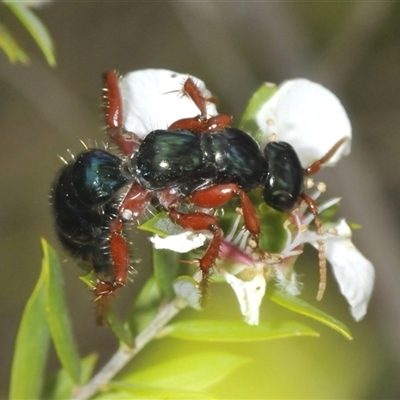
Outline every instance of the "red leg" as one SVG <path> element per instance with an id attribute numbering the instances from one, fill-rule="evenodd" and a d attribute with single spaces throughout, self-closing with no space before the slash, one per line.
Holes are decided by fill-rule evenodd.
<path id="1" fill-rule="evenodd" d="M 208 214 L 200 212 L 196 212 L 185 214 L 179 212 L 172 208 L 169 211 L 169 216 L 173 222 L 181 226 L 182 228 L 196 231 L 207 230 L 211 231 L 214 235 L 205 254 L 201 259 L 199 265 L 202 272 L 202 280 L 200 284 L 202 295 L 206 293 L 209 281 L 209 272 L 218 256 L 222 237 L 222 233 L 218 219 Z"/>
<path id="2" fill-rule="evenodd" d="M 141 186 L 137 183 L 134 183 L 130 188 L 126 194 L 119 209 L 119 213 L 121 220 L 125 222 L 137 220 L 139 216 L 143 214 L 150 202 L 152 198 L 152 193 L 145 188 Z"/>
<path id="3" fill-rule="evenodd" d="M 254 247 L 261 255 L 262 251 L 258 247 L 258 238 L 260 230 L 260 225 L 258 217 L 252 204 L 246 193 L 235 184 L 223 184 L 196 191 L 187 199 L 197 206 L 207 208 L 212 208 L 219 207 L 226 203 L 236 195 L 240 198 L 246 228 L 251 232 L 253 240 L 257 243 Z M 196 212 L 185 214 L 178 212 L 172 205 L 169 210 L 169 215 L 172 221 L 185 229 L 190 229 L 195 231 L 208 230 L 212 232 L 214 236 L 206 252 L 200 261 L 200 268 L 202 272 L 202 279 L 201 286 L 203 295 L 206 290 L 209 279 L 209 271 L 218 257 L 222 237 L 222 233 L 219 220 L 215 217 L 202 212 Z"/>
<path id="4" fill-rule="evenodd" d="M 200 207 L 209 208 L 219 207 L 226 203 L 235 196 L 240 198 L 244 221 L 246 229 L 250 232 L 255 240 L 258 241 L 258 237 L 260 232 L 260 224 L 258 216 L 251 201 L 245 192 L 236 184 L 220 184 L 196 191 L 189 197 L 189 201 L 191 201 L 196 205 Z"/>
<path id="5" fill-rule="evenodd" d="M 134 133 L 126 132 L 123 128 L 123 110 L 122 99 L 118 84 L 119 79 L 117 75 L 114 71 L 109 71 L 104 76 L 104 95 L 103 95 L 106 118 L 106 122 L 109 136 L 117 145 L 123 155 L 130 156 L 139 147 L 141 140 Z"/>
<path id="6" fill-rule="evenodd" d="M 195 104 L 200 111 L 200 119 L 205 120 L 207 119 L 207 103 L 209 100 L 202 95 L 200 90 L 194 81 L 189 77 L 184 82 L 181 93 L 185 95 L 191 98 L 191 99 Z"/>
<path id="7" fill-rule="evenodd" d="M 258 217 L 252 204 L 246 193 L 235 184 L 221 184 L 194 192 L 188 199 L 197 206 L 205 208 L 212 208 L 219 207 L 226 203 L 235 196 L 240 197 L 246 229 L 247 227 L 256 243 L 255 249 L 258 250 L 258 238 L 260 230 L 260 225 Z M 200 268 L 203 273 L 202 286 L 206 287 L 208 281 L 209 271 L 218 256 L 221 242 L 222 236 L 219 220 L 213 216 L 200 212 L 185 214 L 180 213 L 171 207 L 169 215 L 172 221 L 180 225 L 185 229 L 191 229 L 197 231 L 205 229 L 211 231 L 214 235 L 212 240 L 204 256 L 200 261 Z"/>
<path id="8" fill-rule="evenodd" d="M 112 262 L 114 269 L 114 277 L 112 281 L 100 281 L 96 284 L 95 291 L 96 296 L 95 300 L 97 303 L 97 323 L 100 325 L 105 325 L 106 321 L 106 317 L 108 310 L 110 296 L 114 294 L 114 292 L 125 285 L 127 279 L 129 267 L 129 248 L 123 236 L 122 225 L 122 222 L 117 219 L 112 222 L 110 229 L 110 233 L 109 244 Z"/>
<path id="9" fill-rule="evenodd" d="M 110 230 L 109 246 L 114 269 L 114 277 L 112 281 L 101 281 L 97 283 L 95 290 L 96 296 L 96 300 L 113 294 L 116 290 L 125 285 L 127 278 L 129 266 L 129 248 L 123 236 L 123 223 L 118 218 L 111 223 Z"/>
<path id="10" fill-rule="evenodd" d="M 168 188 L 157 192 L 157 197 L 161 205 L 166 209 L 170 209 L 180 203 L 179 198 L 180 192 L 175 188 Z"/>
<path id="11" fill-rule="evenodd" d="M 118 84 L 119 79 L 117 75 L 114 71 L 110 71 L 105 74 L 104 79 L 104 103 L 106 111 L 106 124 L 110 131 L 110 134 L 112 137 L 114 130 L 117 135 L 118 134 L 123 122 L 122 117 L 122 100 L 119 89 Z"/>
<path id="12" fill-rule="evenodd" d="M 151 199 L 151 193 L 136 183 L 131 186 L 121 204 L 118 217 L 110 224 L 110 230 L 109 245 L 114 272 L 114 276 L 112 281 L 99 281 L 95 288 L 96 300 L 112 295 L 118 289 L 126 284 L 129 268 L 129 247 L 123 235 L 123 226 L 124 222 L 136 220 L 145 210 Z"/>
<path id="13" fill-rule="evenodd" d="M 196 117 L 180 119 L 169 126 L 168 130 L 186 129 L 198 133 L 209 133 L 221 130 L 225 127 L 231 124 L 231 116 L 225 114 L 221 114 L 207 119 L 207 103 L 211 101 L 211 99 L 206 98 L 202 95 L 200 90 L 193 80 L 189 76 L 183 85 L 181 92 L 184 95 L 190 97 L 200 111 L 200 115 L 196 116 Z"/>
<path id="14" fill-rule="evenodd" d="M 231 116 L 224 114 L 220 114 L 203 121 L 199 116 L 191 118 L 187 118 L 179 120 L 175 122 L 168 127 L 169 130 L 185 129 L 193 132 L 200 133 L 210 133 L 222 130 L 222 129 L 231 124 Z"/>

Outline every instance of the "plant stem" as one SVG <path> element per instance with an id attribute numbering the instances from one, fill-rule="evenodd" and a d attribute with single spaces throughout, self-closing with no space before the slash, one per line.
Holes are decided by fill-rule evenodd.
<path id="1" fill-rule="evenodd" d="M 109 382 L 121 369 L 153 339 L 157 336 L 167 323 L 183 309 L 187 306 L 181 301 L 175 299 L 162 308 L 153 320 L 143 331 L 139 333 L 135 339 L 133 348 L 123 345 L 120 348 L 100 371 L 85 385 L 77 388 L 71 400 L 85 400 L 90 398 Z"/>

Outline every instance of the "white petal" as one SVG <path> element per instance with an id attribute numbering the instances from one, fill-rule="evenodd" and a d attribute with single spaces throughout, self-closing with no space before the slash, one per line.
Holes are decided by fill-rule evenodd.
<path id="1" fill-rule="evenodd" d="M 123 101 L 123 113 L 124 125 L 127 130 L 136 134 L 142 138 L 154 129 L 166 129 L 174 122 L 180 119 L 197 116 L 200 112 L 194 103 L 190 98 L 179 93 L 183 84 L 189 75 L 161 69 L 145 69 L 131 72 L 125 75 L 120 79 L 119 83 Z M 211 93 L 206 88 L 204 82 L 195 77 L 191 76 L 200 89 L 205 98 L 211 97 Z M 218 114 L 214 104 L 208 103 L 207 107 L 208 115 L 211 116 Z"/>
<path id="2" fill-rule="evenodd" d="M 320 159 L 342 138 L 348 139 L 324 166 L 333 166 L 343 156 L 349 154 L 351 146 L 351 127 L 349 119 L 342 105 L 336 96 L 323 86 L 305 79 L 295 79 L 283 83 L 273 97 L 262 107 L 257 115 L 256 120 L 264 135 L 265 141 L 264 146 L 271 134 L 276 134 L 276 140 L 287 142 L 292 145 L 298 154 L 304 168 L 313 162 Z"/>
<path id="3" fill-rule="evenodd" d="M 202 246 L 207 238 L 204 234 L 200 233 L 196 233 L 191 231 L 186 231 L 182 233 L 177 235 L 171 235 L 167 237 L 162 238 L 157 235 L 150 238 L 151 241 L 156 249 L 166 249 L 181 253 L 185 253 Z"/>
<path id="4" fill-rule="evenodd" d="M 251 325 L 259 325 L 259 309 L 266 290 L 266 283 L 265 278 L 261 269 L 260 270 L 251 281 L 243 281 L 235 276 L 221 269 L 220 272 L 231 286 L 235 292 L 239 302 L 242 315 L 244 316 L 245 322 Z"/>
<path id="5" fill-rule="evenodd" d="M 359 321 L 363 318 L 367 310 L 367 306 L 371 296 L 372 292 L 375 274 L 373 264 L 363 256 L 351 242 L 351 231 L 345 220 L 341 220 L 335 227 L 338 233 L 338 237 L 330 237 L 325 240 L 327 258 L 332 266 L 333 272 L 339 284 L 342 294 L 345 296 L 351 307 L 351 313 L 355 320 Z"/>

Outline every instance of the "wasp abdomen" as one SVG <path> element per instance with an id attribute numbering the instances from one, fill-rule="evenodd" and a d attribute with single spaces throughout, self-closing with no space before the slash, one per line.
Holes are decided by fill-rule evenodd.
<path id="1" fill-rule="evenodd" d="M 74 257 L 81 259 L 97 272 L 105 272 L 112 267 L 108 242 L 109 234 L 109 227 L 112 220 L 116 216 L 118 209 L 118 203 L 115 195 L 121 187 L 125 185 L 127 181 L 121 170 L 121 160 L 106 151 L 93 148 L 78 155 L 73 163 L 66 166 L 62 169 L 53 186 L 52 195 L 52 204 L 54 212 L 57 233 L 62 244 Z"/>

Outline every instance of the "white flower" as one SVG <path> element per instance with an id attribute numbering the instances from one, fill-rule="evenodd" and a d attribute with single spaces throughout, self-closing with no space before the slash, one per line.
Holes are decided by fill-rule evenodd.
<path id="1" fill-rule="evenodd" d="M 303 203 L 297 214 L 293 214 L 291 229 L 286 226 L 287 240 L 280 254 L 263 258 L 249 246 L 249 232 L 237 229 L 242 217 L 238 217 L 230 234 L 223 238 L 215 268 L 232 287 L 238 298 L 241 310 L 246 322 L 253 325 L 258 324 L 260 306 L 269 280 L 274 279 L 279 287 L 293 295 L 299 295 L 301 288 L 293 265 L 307 242 L 318 248 L 317 241 L 325 241 L 326 255 L 343 294 L 349 303 L 353 317 L 358 321 L 365 315 L 373 287 L 374 270 L 372 265 L 351 243 L 351 230 L 343 219 L 336 224 L 323 227 L 324 232 L 322 236 L 306 228 L 312 223 L 314 215 L 305 215 L 306 207 Z M 325 156 L 332 147 L 342 139 L 347 139 L 324 165 L 332 166 L 351 151 L 351 126 L 345 110 L 335 95 L 320 85 L 304 79 L 296 79 L 283 84 L 271 98 L 260 108 L 255 119 L 263 135 L 262 149 L 273 134 L 277 140 L 290 143 L 296 151 L 304 168 Z M 192 100 L 181 93 L 182 85 L 189 76 L 165 70 L 150 69 L 132 72 L 121 78 L 120 85 L 123 101 L 124 127 L 142 137 L 156 129 L 165 129 L 178 119 L 196 117 L 200 112 Z M 155 236 L 151 239 L 157 249 L 169 249 L 176 252 L 187 252 L 200 247 L 210 238 L 210 234 L 187 231 L 177 234 L 172 234 L 165 238 Z M 192 77 L 205 98 L 210 98 L 211 94 L 200 79 Z M 207 106 L 208 118 L 218 114 L 215 106 L 211 101 Z M 333 199 L 319 206 L 320 211 L 336 203 L 340 199 Z"/>
<path id="2" fill-rule="evenodd" d="M 266 280 L 264 274 L 264 268 L 260 265 L 254 265 L 253 272 L 254 270 L 254 275 L 251 280 L 243 280 L 230 273 L 223 269 L 220 269 L 220 273 L 225 279 L 228 284 L 230 284 L 238 299 L 240 306 L 241 312 L 244 317 L 245 322 L 251 325 L 258 325 L 259 321 L 259 309 L 266 290 Z"/>
<path id="3" fill-rule="evenodd" d="M 320 159 L 342 138 L 348 139 L 324 165 L 333 167 L 341 157 L 349 154 L 351 147 L 351 125 L 345 110 L 340 102 L 334 94 L 319 84 L 303 79 L 295 79 L 283 83 L 269 101 L 262 106 L 256 116 L 257 123 L 263 133 L 263 139 L 266 143 L 271 135 L 276 135 L 276 139 L 290 143 L 296 151 L 304 167 L 308 166 L 315 161 Z M 335 276 L 339 284 L 342 293 L 350 304 L 353 317 L 358 321 L 365 315 L 368 303 L 372 292 L 374 277 L 374 270 L 372 265 L 354 246 L 351 241 L 351 230 L 343 219 L 336 225 L 330 227 L 338 233 L 335 235 L 325 234 L 326 257 L 331 264 Z M 304 233 L 300 228 L 300 220 L 298 220 L 298 233 L 285 247 L 281 253 L 284 258 L 291 256 L 293 251 L 308 242 L 318 247 L 316 241 L 322 239 L 316 233 L 308 230 Z M 279 279 L 279 284 L 289 292 L 296 291 L 295 276 L 289 275 L 289 280 L 284 273 Z M 306 226 L 313 220 L 311 215 L 301 223 Z M 333 204 L 325 203 L 325 208 Z M 290 230 L 287 237 L 291 239 Z"/>
<path id="4" fill-rule="evenodd" d="M 328 237 L 325 241 L 327 258 L 331 265 L 335 277 L 342 293 L 350 305 L 352 315 L 357 322 L 365 316 L 370 298 L 372 293 L 375 275 L 374 268 L 371 262 L 364 257 L 358 250 L 351 241 L 351 237 L 352 233 L 350 228 L 343 218 L 334 228 L 338 234 Z"/>
<path id="5" fill-rule="evenodd" d="M 362 255 L 350 240 L 352 233 L 350 228 L 344 219 L 342 219 L 334 224 L 324 225 L 324 231 L 325 233 L 322 237 L 325 243 L 325 247 L 326 257 L 330 264 L 334 275 L 339 284 L 342 293 L 350 305 L 352 315 L 357 322 L 365 316 L 370 298 L 372 293 L 375 274 L 373 264 Z M 301 222 L 301 215 L 307 209 L 304 205 L 300 210 L 300 216 L 296 215 L 295 219 L 297 227 L 297 234 L 293 237 L 287 228 L 288 238 L 287 243 L 281 253 L 284 258 L 293 255 L 293 250 L 303 246 L 307 243 L 309 243 L 318 249 L 318 245 L 317 241 L 322 238 L 317 233 L 308 229 L 303 231 L 302 226 L 308 226 L 315 217 L 311 214 Z M 328 201 L 319 206 L 320 212 L 328 208 L 337 203 L 340 199 L 336 198 Z M 288 282 L 286 291 L 291 292 L 292 284 Z M 313 196 L 315 199 L 320 195 L 317 191 Z M 285 282 L 281 281 L 281 286 L 285 287 Z"/>
<path id="6" fill-rule="evenodd" d="M 235 292 L 239 302 L 242 314 L 249 325 L 257 325 L 259 322 L 259 309 L 266 290 L 266 276 L 270 270 L 269 263 L 265 261 L 259 262 L 255 261 L 252 257 L 252 251 L 247 245 L 249 232 L 245 230 L 240 230 L 236 236 L 238 226 L 242 217 L 238 216 L 235 221 L 234 225 L 230 234 L 222 240 L 219 254 L 221 261 L 217 261 L 217 271 L 231 286 Z M 174 234 L 164 238 L 155 235 L 150 239 L 156 249 L 166 249 L 181 253 L 187 252 L 203 246 L 206 240 L 211 238 L 209 234 L 208 237 L 204 234 L 191 231 L 186 231 L 179 234 Z M 278 261 L 272 258 L 270 263 L 275 263 Z"/>
<path id="7" fill-rule="evenodd" d="M 175 252 L 181 253 L 185 253 L 200 247 L 204 244 L 207 238 L 203 233 L 196 233 L 192 231 L 186 231 L 180 234 L 172 235 L 163 238 L 157 235 L 150 238 L 151 241 L 154 245 L 155 249 L 166 249 L 171 250 Z"/>
<path id="8" fill-rule="evenodd" d="M 181 90 L 185 81 L 189 75 L 162 69 L 146 69 L 131 72 L 125 75 L 120 79 L 119 83 L 123 104 L 123 123 L 126 129 L 142 138 L 155 129 L 167 129 L 169 125 L 178 120 L 184 118 L 194 117 L 200 114 L 199 110 L 191 99 L 187 96 L 182 95 Z M 205 98 L 210 98 L 211 94 L 206 88 L 204 82 L 196 77 L 190 76 L 197 85 Z M 217 111 L 215 105 L 210 102 L 207 106 L 208 117 L 217 115 Z"/>
<path id="9" fill-rule="evenodd" d="M 323 239 L 325 243 L 326 255 L 342 293 L 350 305 L 352 315 L 356 321 L 361 320 L 366 313 L 368 304 L 372 293 L 375 272 L 372 263 L 363 256 L 351 242 L 351 231 L 344 219 L 335 224 L 324 226 L 325 233 L 322 237 L 315 232 L 305 228 L 314 218 L 312 214 L 307 217 L 301 215 L 294 215 L 296 233 L 293 235 L 286 225 L 287 239 L 284 249 L 280 253 L 282 260 L 275 258 L 263 260 L 252 259 L 252 251 L 247 245 L 248 232 L 241 230 L 231 243 L 224 240 L 220 255 L 222 260 L 217 262 L 217 270 L 231 286 L 237 295 L 241 310 L 246 322 L 250 324 L 258 324 L 259 308 L 265 292 L 267 280 L 274 278 L 278 287 L 292 295 L 299 295 L 302 287 L 293 268 L 296 258 L 300 255 L 305 244 L 309 243 L 318 248 L 317 240 Z M 321 209 L 327 208 L 338 202 L 340 199 L 333 199 L 321 205 Z M 237 230 L 237 221 L 230 235 Z"/>
<path id="10" fill-rule="evenodd" d="M 287 142 L 293 146 L 299 156 L 303 167 L 307 167 L 313 162 L 320 159 L 342 138 L 348 139 L 324 166 L 334 166 L 341 157 L 349 154 L 351 147 L 351 127 L 349 119 L 342 105 L 336 96 L 321 85 L 305 79 L 295 79 L 283 83 L 272 97 L 261 107 L 256 116 L 256 121 L 263 134 L 263 142 L 260 146 L 263 148 L 271 135 L 276 135 L 277 140 Z"/>
<path id="11" fill-rule="evenodd" d="M 259 311 L 267 286 L 267 282 L 273 275 L 274 270 L 273 265 L 281 262 L 280 254 L 276 256 L 272 255 L 269 259 L 261 260 L 259 258 L 247 244 L 249 235 L 247 230 L 241 229 L 236 233 L 242 216 L 238 216 L 235 221 L 231 231 L 222 241 L 220 249 L 219 258 L 216 263 L 216 271 L 230 284 L 236 295 L 239 303 L 241 312 L 244 317 L 245 322 L 251 325 L 258 325 L 259 321 Z"/>

